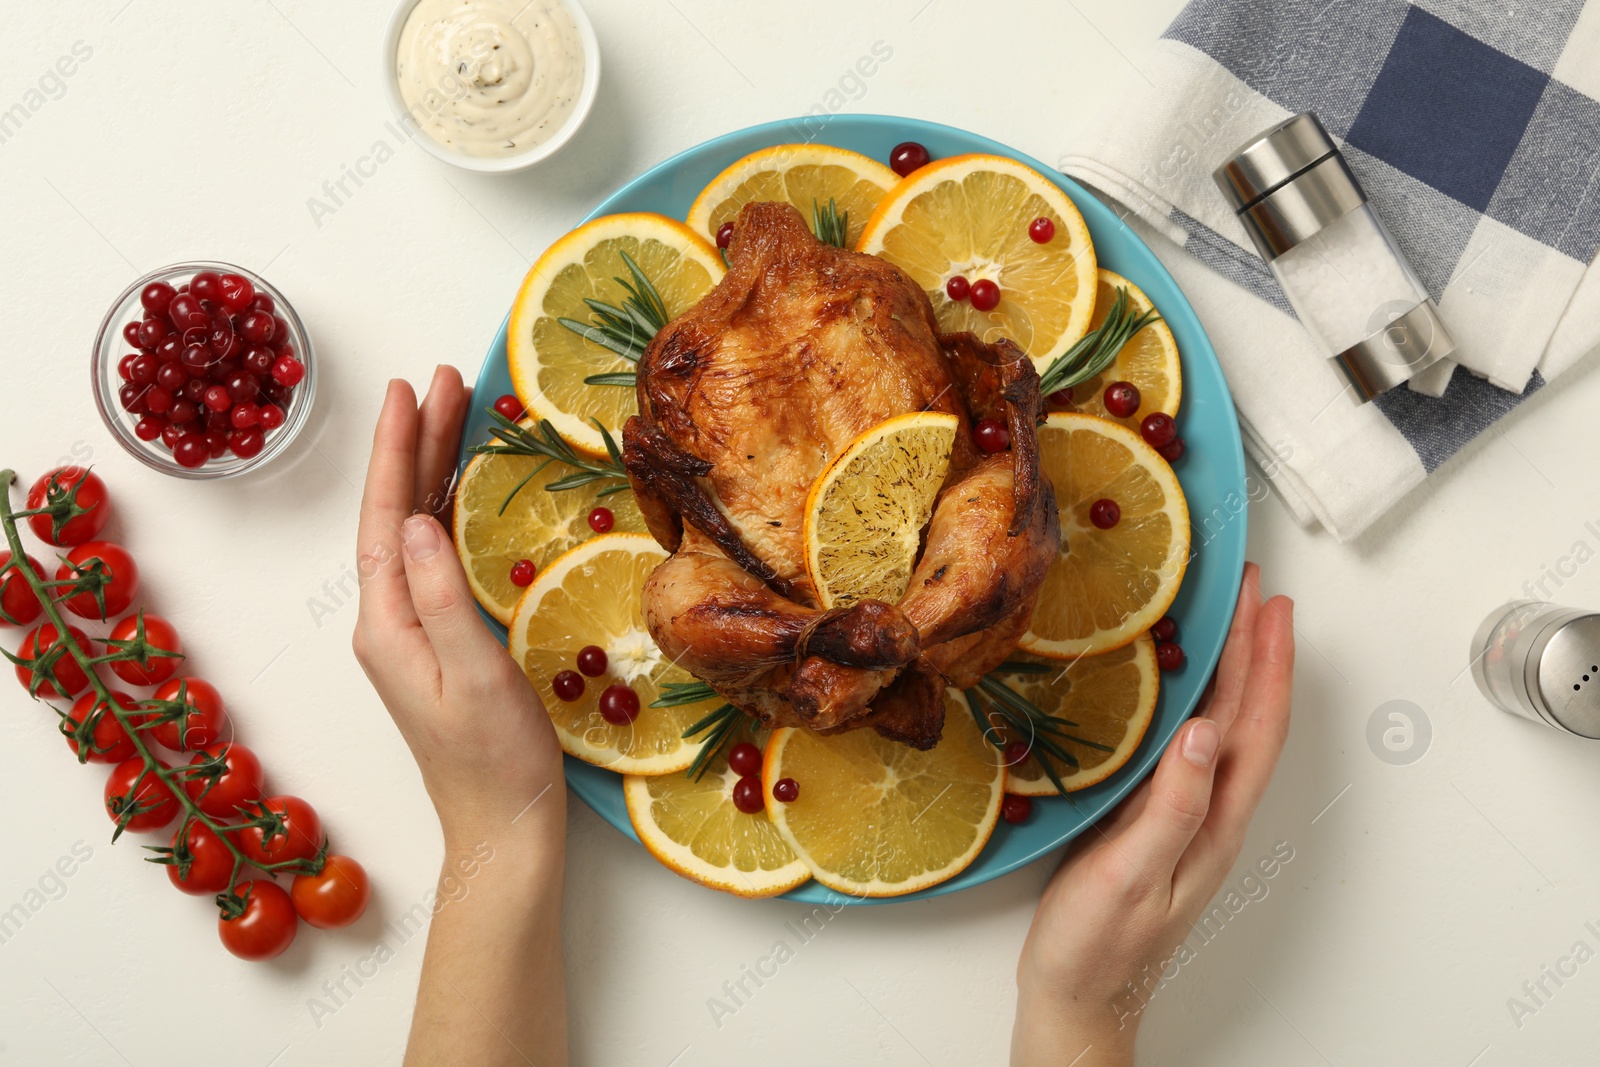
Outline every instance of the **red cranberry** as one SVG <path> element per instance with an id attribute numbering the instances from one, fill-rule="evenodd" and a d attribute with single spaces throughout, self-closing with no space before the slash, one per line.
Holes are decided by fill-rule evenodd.
<path id="1" fill-rule="evenodd" d="M 210 384 L 203 379 L 191 378 L 185 385 L 183 389 L 183 395 L 185 399 L 197 404 L 203 403 L 203 398 Z"/>
<path id="2" fill-rule="evenodd" d="M 531 560 L 521 559 L 512 565 L 509 574 L 512 584 L 520 588 L 524 588 L 532 583 L 536 575 L 536 569 Z"/>
<path id="3" fill-rule="evenodd" d="M 171 451 L 185 432 L 183 428 L 169 423 L 162 428 L 160 435 L 163 445 Z"/>
<path id="4" fill-rule="evenodd" d="M 270 314 L 275 311 L 275 304 L 272 298 L 264 293 L 257 293 L 252 299 L 248 306 L 250 310 L 255 310 L 264 311 Z"/>
<path id="5" fill-rule="evenodd" d="M 1014 767 L 1020 764 L 1029 757 L 1032 748 L 1026 741 L 1016 740 L 1009 743 L 1004 750 L 1005 765 Z"/>
<path id="6" fill-rule="evenodd" d="M 598 703 L 601 715 L 607 721 L 615 725 L 625 725 L 631 723 L 638 717 L 640 710 L 640 700 L 637 694 L 631 687 L 621 684 L 612 684 L 603 690 Z"/>
<path id="7" fill-rule="evenodd" d="M 1019 824 L 1025 822 L 1032 814 L 1032 802 L 1030 798 L 1013 794 L 1006 794 L 1002 802 L 1001 815 L 1008 824 Z"/>
<path id="8" fill-rule="evenodd" d="M 228 449 L 228 435 L 222 431 L 208 430 L 204 435 L 204 439 L 210 458 L 214 459 L 222 457 Z"/>
<path id="9" fill-rule="evenodd" d="M 242 459 L 248 459 L 258 455 L 264 444 L 264 435 L 259 428 L 252 427 L 244 429 L 236 429 L 228 436 L 228 447 L 237 456 Z"/>
<path id="10" fill-rule="evenodd" d="M 1106 410 L 1113 416 L 1119 418 L 1128 418 L 1136 413 L 1141 403 L 1140 391 L 1133 384 L 1125 381 L 1117 381 L 1109 384 L 1105 389 L 1103 399 Z"/>
<path id="11" fill-rule="evenodd" d="M 215 359 L 209 347 L 202 345 L 186 345 L 180 356 L 180 362 L 186 373 L 193 378 L 200 378 L 206 375 Z"/>
<path id="12" fill-rule="evenodd" d="M 159 361 L 163 363 L 178 361 L 184 348 L 182 337 L 174 333 L 170 333 L 155 348 L 154 353 Z"/>
<path id="13" fill-rule="evenodd" d="M 729 751 L 728 760 L 730 768 L 741 777 L 752 776 L 759 776 L 762 768 L 762 751 L 751 743 L 746 741 L 734 745 Z"/>
<path id="14" fill-rule="evenodd" d="M 896 145 L 892 150 L 889 157 L 890 168 L 902 177 L 907 176 L 928 163 L 931 156 L 924 145 L 910 140 Z"/>
<path id="15" fill-rule="evenodd" d="M 764 807 L 764 800 L 760 778 L 753 776 L 746 776 L 738 779 L 732 790 L 732 796 L 735 807 L 740 811 L 747 814 L 754 814 L 762 811 Z"/>
<path id="16" fill-rule="evenodd" d="M 231 312 L 237 314 L 248 308 L 255 295 L 254 285 L 246 278 L 234 272 L 220 275 L 219 284 L 219 300 Z"/>
<path id="17" fill-rule="evenodd" d="M 597 677 L 605 673 L 608 665 L 608 657 L 605 651 L 598 646 L 588 645 L 579 650 L 576 659 L 577 667 L 582 674 L 592 677 Z"/>
<path id="18" fill-rule="evenodd" d="M 247 346 L 243 351 L 241 358 L 241 364 L 244 370 L 259 378 L 269 375 L 276 358 L 274 351 L 266 346 Z"/>
<path id="19" fill-rule="evenodd" d="M 162 315 L 166 314 L 173 299 L 176 295 L 176 290 L 170 284 L 160 281 L 155 281 L 146 285 L 141 293 L 141 304 L 148 313 L 156 315 Z"/>
<path id="20" fill-rule="evenodd" d="M 989 279 L 981 279 L 971 284 L 970 293 L 971 303 L 974 309 L 983 312 L 991 311 L 999 304 L 1001 297 L 1001 290 L 997 283 Z"/>
<path id="21" fill-rule="evenodd" d="M 1175 420 L 1171 416 L 1161 412 L 1154 412 L 1144 417 L 1140 425 L 1140 433 L 1145 442 L 1158 449 L 1167 445 L 1177 436 Z"/>
<path id="22" fill-rule="evenodd" d="M 169 323 L 165 319 L 152 317 L 143 320 L 139 325 L 137 334 L 139 346 L 143 349 L 154 350 L 160 342 L 166 338 L 171 332 Z"/>
<path id="23" fill-rule="evenodd" d="M 224 384 L 228 391 L 231 399 L 237 404 L 252 403 L 260 396 L 259 384 L 254 377 L 243 371 L 230 375 Z"/>
<path id="24" fill-rule="evenodd" d="M 610 531 L 614 524 L 614 516 L 611 510 L 605 507 L 595 507 L 588 513 L 587 520 L 589 526 L 594 532 L 603 533 Z"/>
<path id="25" fill-rule="evenodd" d="M 1182 667 L 1185 661 L 1185 655 L 1181 647 L 1177 643 L 1169 641 L 1157 642 L 1156 649 L 1156 654 L 1158 665 L 1162 671 L 1175 671 Z"/>
<path id="26" fill-rule="evenodd" d="M 190 292 L 201 299 L 207 301 L 220 301 L 222 294 L 221 278 L 218 272 L 212 271 L 197 272 L 190 280 Z"/>
<path id="27" fill-rule="evenodd" d="M 734 223 L 730 221 L 722 224 L 716 232 L 715 239 L 716 244 L 719 249 L 725 249 L 730 246 L 734 230 Z"/>
<path id="28" fill-rule="evenodd" d="M 1090 520 L 1095 527 L 1104 530 L 1109 530 L 1118 524 L 1121 516 L 1120 507 L 1116 502 L 1108 498 L 1102 498 L 1093 502 L 1089 511 Z"/>
<path id="29" fill-rule="evenodd" d="M 1050 218 L 1041 216 L 1032 220 L 1028 228 L 1028 233 L 1031 240 L 1039 244 L 1049 243 L 1054 237 L 1056 228 L 1054 222 Z"/>
<path id="30" fill-rule="evenodd" d="M 237 325 L 238 332 L 246 341 L 256 344 L 265 344 L 273 339 L 275 328 L 274 316 L 269 312 L 260 310 L 249 310 L 239 317 Z"/>
<path id="31" fill-rule="evenodd" d="M 1150 634 L 1157 642 L 1169 642 L 1174 641 L 1177 635 L 1178 627 L 1176 621 L 1170 616 L 1164 616 L 1151 627 Z"/>
<path id="32" fill-rule="evenodd" d="M 167 413 L 171 410 L 174 400 L 171 393 L 157 386 L 152 385 L 147 391 L 145 397 L 146 409 L 153 414 L 162 415 Z"/>
<path id="33" fill-rule="evenodd" d="M 130 353 L 121 357 L 118 363 L 118 373 L 120 378 L 124 381 L 131 381 L 131 369 L 133 361 L 140 357 L 138 353 Z"/>
<path id="34" fill-rule="evenodd" d="M 119 402 L 124 410 L 132 414 L 140 415 L 146 413 L 145 394 L 146 387 L 129 382 L 121 387 L 119 391 Z"/>
<path id="35" fill-rule="evenodd" d="M 585 686 L 583 677 L 575 671 L 569 670 L 564 670 L 557 673 L 552 680 L 552 688 L 556 696 L 560 699 L 567 702 L 575 701 L 583 694 Z"/>
<path id="36" fill-rule="evenodd" d="M 231 407 L 232 401 L 227 389 L 221 385 L 210 385 L 204 392 L 203 401 L 206 407 L 214 412 L 221 412 L 226 411 Z"/>
<path id="37" fill-rule="evenodd" d="M 259 422 L 259 408 L 253 403 L 241 403 L 233 406 L 230 416 L 231 425 L 234 429 L 243 430 L 257 426 Z"/>
<path id="38" fill-rule="evenodd" d="M 130 380 L 134 383 L 140 385 L 148 385 L 154 382 L 156 374 L 160 365 L 155 356 L 148 354 L 142 354 L 135 357 L 130 364 Z"/>
<path id="39" fill-rule="evenodd" d="M 1006 451 L 1010 445 L 1009 432 L 1004 422 L 991 418 L 984 418 L 972 430 L 974 444 L 982 451 L 991 454 Z"/>
<path id="40" fill-rule="evenodd" d="M 172 448 L 174 459 L 180 466 L 190 469 L 197 468 L 205 463 L 210 456 L 203 437 L 199 434 L 185 433 L 178 437 Z"/>
<path id="41" fill-rule="evenodd" d="M 786 777 L 775 783 L 772 790 L 774 799 L 784 803 L 793 803 L 798 799 L 799 787 L 795 779 Z"/>
<path id="42" fill-rule="evenodd" d="M 139 419 L 134 428 L 135 435 L 142 441 L 152 441 L 160 437 L 166 423 L 159 418 L 147 415 Z"/>
<path id="43" fill-rule="evenodd" d="M 167 416 L 174 424 L 185 425 L 195 422 L 199 415 L 198 407 L 192 402 L 186 399 L 175 399 Z"/>
<path id="44" fill-rule="evenodd" d="M 970 293 L 971 286 L 967 278 L 959 274 L 950 278 L 945 285 L 946 296 L 952 301 L 959 302 L 967 299 Z"/>
<path id="45" fill-rule="evenodd" d="M 285 418 L 285 411 L 276 404 L 268 403 L 260 406 L 258 413 L 258 423 L 264 431 L 274 430 L 283 425 Z"/>
<path id="46" fill-rule="evenodd" d="M 525 414 L 525 410 L 519 399 L 515 395 L 507 394 L 496 399 L 493 405 L 493 409 L 504 418 L 513 421 L 520 420 Z"/>
<path id="47" fill-rule="evenodd" d="M 141 323 L 137 321 L 126 323 L 122 330 L 122 336 L 126 343 L 134 347 L 140 347 L 140 331 Z"/>
<path id="48" fill-rule="evenodd" d="M 201 306 L 200 299 L 192 293 L 181 292 L 174 297 L 169 306 L 168 314 L 174 327 L 182 333 L 197 328 L 209 329 L 211 323 L 209 313 Z"/>
<path id="49" fill-rule="evenodd" d="M 155 377 L 156 384 L 162 388 L 172 393 L 181 393 L 188 380 L 188 376 L 177 362 L 169 362 L 159 365 Z"/>
<path id="50" fill-rule="evenodd" d="M 1158 453 L 1170 463 L 1175 463 L 1183 456 L 1186 450 L 1186 441 L 1181 437 L 1175 437 L 1170 443 L 1157 449 Z"/>
<path id="51" fill-rule="evenodd" d="M 271 371 L 271 378 L 279 384 L 289 388 L 295 387 L 303 380 L 305 373 L 305 365 L 290 356 L 277 357 Z"/>

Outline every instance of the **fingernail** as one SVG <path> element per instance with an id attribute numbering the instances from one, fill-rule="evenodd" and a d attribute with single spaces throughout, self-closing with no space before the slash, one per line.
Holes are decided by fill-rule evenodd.
<path id="1" fill-rule="evenodd" d="M 438 552 L 441 546 L 441 540 L 438 523 L 423 515 L 414 515 L 406 520 L 402 528 L 402 537 L 405 554 L 410 559 L 417 561 L 426 560 Z"/>
<path id="2" fill-rule="evenodd" d="M 1202 718 L 1192 721 L 1182 745 L 1182 755 L 1194 766 L 1202 768 L 1209 766 L 1217 750 L 1220 736 L 1216 724 L 1211 719 Z"/>

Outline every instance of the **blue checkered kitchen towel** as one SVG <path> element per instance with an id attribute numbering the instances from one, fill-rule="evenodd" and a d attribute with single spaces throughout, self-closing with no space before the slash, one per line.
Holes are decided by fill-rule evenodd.
<path id="1" fill-rule="evenodd" d="M 1125 207 L 1129 223 L 1146 237 L 1184 288 L 1218 350 L 1241 416 L 1248 448 L 1301 523 L 1319 521 L 1341 541 L 1355 537 L 1466 443 L 1600 343 L 1600 270 L 1592 269 L 1600 231 L 1600 0 L 1192 0 L 1138 65 L 1131 93 L 1091 126 L 1061 169 Z M 1212 172 L 1230 153 L 1272 124 L 1305 109 L 1317 113 L 1434 299 L 1458 346 L 1453 360 L 1359 408 L 1344 394 L 1345 382 L 1316 350 L 1212 180 Z"/>

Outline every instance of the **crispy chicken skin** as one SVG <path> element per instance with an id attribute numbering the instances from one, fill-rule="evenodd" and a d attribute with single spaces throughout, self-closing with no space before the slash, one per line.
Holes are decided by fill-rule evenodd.
<path id="1" fill-rule="evenodd" d="M 918 748 L 932 747 L 941 733 L 945 684 L 969 685 L 1008 655 L 1031 620 L 1036 589 L 1059 544 L 1054 492 L 1039 470 L 1035 429 L 1040 403 L 1037 376 L 1025 354 L 1006 341 L 990 347 L 967 335 L 941 336 L 924 291 L 888 261 L 826 245 L 813 237 L 798 211 L 783 203 L 751 203 L 737 216 L 725 280 L 656 336 L 638 365 L 638 414 L 623 427 L 623 458 L 650 531 L 673 555 L 653 573 L 644 590 L 646 624 L 664 653 L 766 723 L 832 732 L 866 726 Z M 896 415 L 923 410 L 950 412 L 960 420 L 951 465 L 906 595 L 893 605 L 871 600 L 824 612 L 805 569 L 802 523 L 808 489 L 859 434 Z M 1006 420 L 1014 447 L 1009 452 L 981 458 L 971 442 L 970 423 L 985 416 Z"/>

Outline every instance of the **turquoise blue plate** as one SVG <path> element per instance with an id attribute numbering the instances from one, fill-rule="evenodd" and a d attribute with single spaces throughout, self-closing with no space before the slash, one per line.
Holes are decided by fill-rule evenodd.
<path id="1" fill-rule="evenodd" d="M 696 196 L 715 175 L 744 155 L 777 144 L 812 141 L 846 148 L 885 161 L 893 145 L 910 139 L 924 144 L 935 159 L 973 151 L 1010 156 L 1051 177 L 1076 204 L 1088 224 L 1101 265 L 1130 279 L 1150 297 L 1173 331 L 1183 357 L 1184 386 L 1179 428 L 1189 448 L 1176 467 L 1190 507 L 1194 548 L 1181 591 L 1170 613 L 1178 621 L 1187 664 L 1164 676 L 1154 720 L 1133 760 L 1105 781 L 1068 797 L 1037 800 L 1032 818 L 1022 825 L 999 824 L 982 855 L 960 875 L 935 887 L 891 900 L 905 901 L 951 893 L 985 883 L 1063 845 L 1088 828 L 1148 774 L 1178 727 L 1195 709 L 1204 685 L 1216 666 L 1231 620 L 1244 565 L 1247 491 L 1241 440 L 1233 403 L 1210 342 L 1182 292 L 1150 249 L 1105 204 L 1043 163 L 986 138 L 954 128 L 912 119 L 871 115 L 839 115 L 772 122 L 731 133 L 689 149 L 652 168 L 600 203 L 588 218 L 628 211 L 652 211 L 683 219 Z M 566 776 L 570 788 L 611 825 L 637 842 L 625 807 L 619 775 L 567 757 Z M 475 387 L 479 402 L 468 422 L 464 443 L 485 441 L 490 420 L 482 408 L 510 391 L 504 322 L 488 353 Z M 786 895 L 791 899 L 822 904 L 885 903 L 841 895 L 811 881 Z M 484 615 L 503 642 L 506 630 Z"/>

